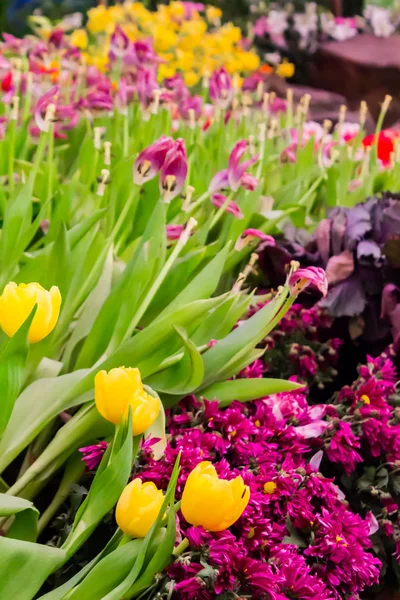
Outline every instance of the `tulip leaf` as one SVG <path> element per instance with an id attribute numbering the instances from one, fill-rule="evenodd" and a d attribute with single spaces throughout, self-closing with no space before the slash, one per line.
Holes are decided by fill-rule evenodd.
<path id="1" fill-rule="evenodd" d="M 36 541 L 37 533 L 37 523 L 39 514 L 38 510 L 34 507 L 33 503 L 24 499 L 5 494 L 0 494 L 0 516 L 4 518 L 15 514 L 15 518 L 7 533 L 7 537 L 33 542 Z"/>
<path id="2" fill-rule="evenodd" d="M 288 288 L 284 287 L 282 292 L 251 317 L 242 323 L 203 355 L 203 359 L 205 368 L 204 387 L 218 380 L 225 379 L 232 375 L 229 370 L 232 364 L 242 356 L 249 352 L 270 332 L 293 302 L 293 298 L 288 297 Z"/>
<path id="3" fill-rule="evenodd" d="M 114 507 L 126 484 L 131 472 L 133 459 L 136 455 L 139 445 L 141 436 L 132 437 L 132 427 L 131 412 L 127 421 L 119 426 L 116 430 L 113 443 L 108 448 L 102 459 L 90 488 L 89 492 L 76 514 L 72 529 L 63 547 L 67 552 L 68 557 L 72 556 L 76 551 L 92 533 L 106 513 Z"/>
<path id="4" fill-rule="evenodd" d="M 171 475 L 170 480 L 165 496 L 163 504 L 156 520 L 144 539 L 138 556 L 130 572 L 123 582 L 122 582 L 101 600 L 118 600 L 130 596 L 129 591 L 136 582 L 143 570 L 148 550 L 151 546 L 159 529 L 168 505 L 172 505 L 175 497 L 175 493 L 179 472 L 180 455 L 178 455 Z M 175 531 L 175 512 L 173 508 L 170 508 L 170 513 L 172 512 L 174 516 L 174 533 Z"/>
<path id="5" fill-rule="evenodd" d="M 185 353 L 183 358 L 177 363 L 169 368 L 150 377 L 148 383 L 159 392 L 164 392 L 180 396 L 190 393 L 200 385 L 203 379 L 204 373 L 204 367 L 202 357 L 196 346 L 188 337 L 186 331 L 182 328 L 175 326 L 175 330 L 181 339 L 183 344 Z"/>
<path id="6" fill-rule="evenodd" d="M 164 454 L 167 443 L 166 432 L 166 420 L 164 407 L 160 400 L 161 407 L 157 418 L 149 428 L 144 432 L 144 439 L 151 438 L 159 440 L 152 445 L 152 452 L 155 460 L 160 460 Z M 151 395 L 155 397 L 159 397 L 157 393 L 148 385 L 144 385 L 144 389 Z"/>
<path id="7" fill-rule="evenodd" d="M 1 594 L 4 599 L 32 600 L 50 574 L 61 566 L 66 561 L 66 553 L 61 549 L 35 543 L 0 536 L 0 554 L 1 558 L 0 565 Z"/>
<path id="8" fill-rule="evenodd" d="M 304 386 L 294 382 L 270 378 L 257 378 L 253 379 L 241 379 L 231 380 L 220 383 L 216 383 L 201 391 L 201 396 L 208 400 L 218 400 L 220 407 L 226 407 L 234 401 L 245 402 L 258 399 L 273 394 L 297 390 Z"/>
<path id="9" fill-rule="evenodd" d="M 17 398 L 23 384 L 26 361 L 29 349 L 28 336 L 29 329 L 37 309 L 36 304 L 28 317 L 13 337 L 9 340 L 0 356 L 0 387 L 1 391 L 0 410 L 0 438 L 6 428 L 11 416 Z"/>
<path id="10" fill-rule="evenodd" d="M 76 383 L 82 379 L 89 370 L 81 370 L 63 376 L 46 378 L 35 381 L 24 390 L 17 399 L 9 421 L 0 443 L 0 472 L 4 469 L 37 435 L 51 420 L 61 412 L 75 405 L 82 403 L 82 398 L 71 397 L 71 390 Z"/>

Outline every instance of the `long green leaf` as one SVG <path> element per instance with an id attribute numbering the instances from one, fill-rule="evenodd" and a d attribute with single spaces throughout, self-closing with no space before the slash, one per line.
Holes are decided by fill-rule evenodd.
<path id="1" fill-rule="evenodd" d="M 236 379 L 214 384 L 202 391 L 201 394 L 206 400 L 217 400 L 222 408 L 227 406 L 235 400 L 241 402 L 245 402 L 261 398 L 273 394 L 292 391 L 296 390 L 302 387 L 301 385 L 293 382 L 278 379 L 261 378 L 257 379 Z"/>

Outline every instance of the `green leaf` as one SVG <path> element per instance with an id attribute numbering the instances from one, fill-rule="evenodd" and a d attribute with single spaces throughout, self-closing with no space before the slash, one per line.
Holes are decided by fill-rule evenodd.
<path id="1" fill-rule="evenodd" d="M 181 396 L 190 393 L 200 385 L 203 379 L 204 373 L 204 367 L 202 357 L 196 346 L 188 337 L 186 331 L 182 328 L 175 326 L 176 331 L 183 343 L 185 352 L 183 358 L 177 363 L 169 368 L 150 377 L 148 381 L 149 385 L 159 392 L 164 392 Z"/>
<path id="2" fill-rule="evenodd" d="M 0 554 L 1 558 L 0 565 L 1 594 L 4 599 L 32 600 L 35 596 L 49 575 L 63 564 L 66 559 L 66 553 L 60 549 L 35 543 L 22 541 L 9 538 L 0 537 Z"/>
<path id="3" fill-rule="evenodd" d="M 204 390 L 201 391 L 201 395 L 208 400 L 217 400 L 222 408 L 227 406 L 235 400 L 241 402 L 245 402 L 261 398 L 273 394 L 292 391 L 296 390 L 302 387 L 301 385 L 293 382 L 278 379 L 260 378 L 258 379 L 237 379 L 214 384 Z"/>
<path id="4" fill-rule="evenodd" d="M 203 358 L 205 369 L 205 375 L 203 387 L 212 383 L 217 380 L 222 380 L 232 375 L 231 369 L 231 365 L 250 352 L 273 328 L 279 321 L 294 301 L 288 294 L 288 289 L 285 287 L 281 293 L 260 310 L 221 340 L 204 354 Z"/>
<path id="5" fill-rule="evenodd" d="M 133 459 L 136 455 L 140 442 L 141 436 L 136 436 L 133 444 L 131 412 L 128 420 L 117 428 L 112 446 L 109 447 L 103 458 L 94 478 L 87 496 L 76 514 L 72 529 L 63 546 L 67 553 L 69 559 L 92 533 L 106 513 L 112 509 L 118 500 L 129 478 L 131 472 Z"/>
<path id="6" fill-rule="evenodd" d="M 38 380 L 34 382 L 25 389 L 16 400 L 12 414 L 0 443 L 0 472 L 4 469 L 38 434 L 51 420 L 61 412 L 75 405 L 82 403 L 84 399 L 77 397 L 71 397 L 70 393 L 73 386 L 87 374 L 89 370 L 82 370 L 55 378 L 51 377 Z"/>
<path id="7" fill-rule="evenodd" d="M 136 539 L 120 546 L 97 563 L 95 566 L 82 582 L 68 594 L 64 596 L 63 600 L 98 600 L 110 592 L 128 576 L 143 544 L 143 539 Z M 149 550 L 149 556 L 162 544 L 165 536 L 165 529 L 160 529 Z"/>
<path id="8" fill-rule="evenodd" d="M 37 533 L 37 523 L 39 514 L 38 510 L 34 507 L 33 503 L 22 498 L 15 497 L 5 494 L 0 494 L 0 516 L 4 518 L 15 514 L 15 518 L 10 528 L 7 533 L 7 537 L 33 542 L 36 541 Z"/>
<path id="9" fill-rule="evenodd" d="M 8 342 L 0 356 L 0 387 L 1 391 L 0 406 L 0 438 L 6 428 L 13 410 L 15 402 L 23 384 L 26 361 L 29 349 L 28 334 L 29 329 L 37 309 L 35 304 L 29 316 L 20 328 Z"/>
<path id="10" fill-rule="evenodd" d="M 162 507 L 161 508 L 159 514 L 152 527 L 145 537 L 138 556 L 130 572 L 123 582 L 106 595 L 102 600 L 119 600 L 125 597 L 127 593 L 132 587 L 142 572 L 148 550 L 152 544 L 159 529 L 166 510 L 168 505 L 173 503 L 179 472 L 179 467 L 180 455 L 178 455 L 171 476 Z"/>
<path id="11" fill-rule="evenodd" d="M 161 402 L 161 408 L 159 414 L 157 418 L 153 423 L 144 433 L 144 439 L 149 437 L 160 440 L 152 445 L 152 452 L 155 460 L 160 460 L 164 454 L 165 449 L 167 444 L 166 431 L 166 420 L 164 407 Z M 144 389 L 151 395 L 155 397 L 159 397 L 157 393 L 153 389 L 147 385 L 144 385 Z"/>

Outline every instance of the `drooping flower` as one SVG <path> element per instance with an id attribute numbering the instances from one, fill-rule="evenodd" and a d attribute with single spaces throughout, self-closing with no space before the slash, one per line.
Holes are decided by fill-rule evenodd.
<path id="1" fill-rule="evenodd" d="M 328 284 L 325 271 L 321 268 L 317 267 L 309 267 L 305 268 L 300 268 L 296 270 L 290 275 L 288 283 L 290 288 L 291 295 L 296 297 L 306 288 L 311 285 L 319 290 L 323 296 L 326 296 L 328 291 Z"/>
<path id="2" fill-rule="evenodd" d="M 244 218 L 244 216 L 238 205 L 233 201 L 229 201 L 226 205 L 225 211 L 230 214 L 231 214 L 238 219 Z M 221 208 L 227 201 L 227 197 L 223 195 L 218 193 L 214 193 L 211 197 L 212 204 L 218 208 Z"/>
<path id="3" fill-rule="evenodd" d="M 263 248 L 267 246 L 275 246 L 275 240 L 272 236 L 268 235 L 257 229 L 252 228 L 248 228 L 240 235 L 235 245 L 235 250 L 240 250 L 250 243 L 259 240 L 263 243 Z"/>
<path id="4" fill-rule="evenodd" d="M 160 400 L 150 395 L 144 390 L 139 370 L 135 368 L 129 368 L 121 367 L 112 369 L 108 373 L 104 370 L 98 372 L 95 377 L 95 400 L 96 406 L 100 414 L 107 420 L 115 424 L 119 424 L 122 418 L 126 418 L 130 406 L 132 411 L 132 429 L 133 435 L 138 435 L 143 433 L 156 419 L 160 411 Z"/>
<path id="5" fill-rule="evenodd" d="M 173 145 L 166 155 L 165 160 L 161 168 L 160 179 L 160 191 L 165 202 L 169 202 L 179 194 L 183 188 L 186 178 L 188 170 L 188 167 L 186 151 L 184 140 L 180 138 L 173 143 Z"/>
<path id="6" fill-rule="evenodd" d="M 179 224 L 173 225 L 175 224 L 171 224 L 166 226 L 166 232 L 168 241 L 169 240 L 175 240 L 179 239 L 183 231 L 184 227 L 184 226 Z"/>
<path id="7" fill-rule="evenodd" d="M 254 155 L 248 160 L 241 162 L 240 161 L 247 149 L 249 144 L 247 140 L 242 140 L 237 142 L 229 157 L 228 168 L 228 179 L 230 187 L 235 192 L 242 184 L 242 180 L 248 168 L 256 162 L 258 161 L 258 155 Z"/>
<path id="8" fill-rule="evenodd" d="M 125 487 L 118 501 L 115 514 L 117 523 L 120 529 L 125 533 L 136 538 L 144 538 L 152 526 L 158 515 L 162 506 L 164 499 L 162 491 L 158 489 L 153 482 L 143 482 L 137 477 Z"/>
<path id="9" fill-rule="evenodd" d="M 158 140 L 143 150 L 138 156 L 135 161 L 133 168 L 134 182 L 139 185 L 140 185 L 154 178 L 161 169 L 164 163 L 168 151 L 172 149 L 174 145 L 172 138 L 164 135 L 162 135 Z"/>
<path id="10" fill-rule="evenodd" d="M 237 477 L 229 481 L 219 479 L 215 468 L 209 461 L 204 461 L 196 466 L 189 476 L 186 483 L 182 496 L 181 509 L 186 521 L 193 525 L 202 527 L 210 531 L 222 531 L 228 528 L 239 519 L 248 504 L 250 497 L 249 487 L 244 484 L 242 477 Z"/>
<path id="11" fill-rule="evenodd" d="M 61 295 L 58 287 L 54 286 L 48 291 L 43 288 L 39 283 L 18 284 L 11 282 L 6 285 L 0 298 L 0 325 L 3 330 L 9 337 L 13 337 L 31 313 L 34 306 L 37 305 L 37 309 L 28 333 L 28 339 L 30 343 L 35 343 L 40 341 L 49 335 L 55 327 L 59 316 L 61 304 Z"/>

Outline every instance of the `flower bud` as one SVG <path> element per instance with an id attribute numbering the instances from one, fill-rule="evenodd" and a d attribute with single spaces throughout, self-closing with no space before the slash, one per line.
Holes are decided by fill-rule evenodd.
<path id="1" fill-rule="evenodd" d="M 129 406 L 132 410 L 132 432 L 134 436 L 141 434 L 155 421 L 160 411 L 160 400 L 150 395 L 144 390 L 139 370 L 136 368 L 129 368 L 121 367 L 112 369 L 108 373 L 104 370 L 98 372 L 95 377 L 95 403 L 100 414 L 107 420 L 115 424 L 119 424 L 122 418 L 128 416 Z"/>
<path id="2" fill-rule="evenodd" d="M 181 510 L 187 522 L 195 526 L 201 526 L 208 531 L 222 531 L 228 528 L 237 521 L 244 511 L 250 499 L 250 492 L 249 487 L 245 485 L 241 475 L 231 480 L 220 480 L 214 466 L 207 460 L 197 465 L 188 478 L 182 495 Z"/>
<path id="3" fill-rule="evenodd" d="M 61 303 L 61 295 L 58 287 L 54 286 L 48 291 L 44 289 L 39 283 L 18 284 L 10 282 L 5 287 L 0 299 L 0 325 L 3 330 L 9 337 L 13 337 L 31 313 L 35 304 L 37 304 L 37 309 L 28 333 L 28 339 L 30 343 L 35 343 L 40 341 L 52 332 L 57 322 L 59 315 Z"/>
<path id="4" fill-rule="evenodd" d="M 147 482 L 143 483 L 138 477 L 127 485 L 123 491 L 118 501 L 116 509 L 116 520 L 119 527 L 123 532 L 137 538 L 144 538 L 154 523 L 161 509 L 164 499 L 162 491 L 157 489 L 153 482 Z"/>

